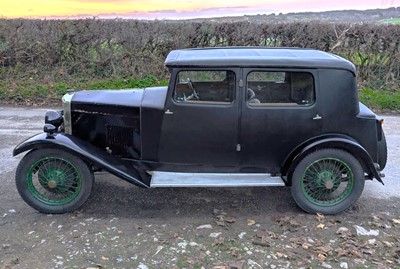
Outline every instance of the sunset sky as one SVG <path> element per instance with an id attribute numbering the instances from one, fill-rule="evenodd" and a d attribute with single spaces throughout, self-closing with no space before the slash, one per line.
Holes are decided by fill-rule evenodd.
<path id="1" fill-rule="evenodd" d="M 309 11 L 319 11 L 349 9 L 359 9 L 361 10 L 379 8 L 386 8 L 394 6 L 400 6 L 400 0 L 361 0 L 359 1 L 349 0 L 249 0 L 245 1 L 241 0 L 219 1 L 211 0 L 171 0 L 167 1 L 155 0 L 0 0 L 0 17 L 13 18 L 23 17 L 26 18 L 67 18 L 86 17 L 113 18 L 117 17 L 122 18 L 153 19 L 179 19 L 199 17 L 211 17 L 224 16 L 281 13 Z"/>

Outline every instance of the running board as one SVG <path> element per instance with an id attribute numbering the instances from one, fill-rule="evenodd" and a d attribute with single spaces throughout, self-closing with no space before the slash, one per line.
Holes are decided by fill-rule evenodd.
<path id="1" fill-rule="evenodd" d="M 268 186 L 285 186 L 285 184 L 281 177 L 273 177 L 269 174 L 253 173 L 212 173 L 187 173 L 167 172 L 153 171 L 150 186 L 151 188 L 160 187 L 245 187 Z"/>

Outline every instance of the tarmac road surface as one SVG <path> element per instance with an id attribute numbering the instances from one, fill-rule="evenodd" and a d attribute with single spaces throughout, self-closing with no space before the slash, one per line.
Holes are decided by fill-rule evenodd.
<path id="1" fill-rule="evenodd" d="M 400 183 L 400 116 L 386 116 L 384 127 L 389 148 L 388 166 L 385 170 L 385 186 L 376 181 L 368 181 L 360 200 L 347 211 L 335 216 L 326 216 L 306 214 L 297 207 L 290 194 L 290 189 L 282 187 L 258 188 L 162 188 L 141 189 L 105 173 L 96 174 L 96 183 L 88 200 L 81 209 L 69 214 L 53 215 L 40 214 L 26 204 L 17 193 L 14 178 L 16 167 L 23 154 L 12 158 L 12 150 L 18 143 L 35 134 L 42 132 L 45 109 L 37 108 L 6 107 L 0 106 L 0 268 L 134 268 L 147 269 L 170 268 L 227 268 L 231 265 L 236 268 L 391 268 L 400 263 L 398 243 L 400 232 Z M 359 236 L 359 230 L 368 234 Z"/>

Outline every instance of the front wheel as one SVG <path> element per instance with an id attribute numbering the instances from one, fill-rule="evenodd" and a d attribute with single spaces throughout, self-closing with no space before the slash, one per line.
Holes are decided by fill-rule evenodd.
<path id="1" fill-rule="evenodd" d="M 18 192 L 26 203 L 40 212 L 44 213 L 57 214 L 65 213 L 73 211 L 81 207 L 90 195 L 94 179 L 93 173 L 86 163 L 74 155 L 59 149 L 38 149 L 30 152 L 25 155 L 20 162 L 16 171 L 16 184 Z"/>
<path id="2" fill-rule="evenodd" d="M 310 154 L 300 161 L 294 171 L 292 178 L 292 185 L 291 189 L 292 195 L 298 206 L 308 213 L 337 214 L 347 209 L 357 201 L 363 190 L 365 182 L 363 169 L 358 160 L 349 153 L 338 149 L 323 149 Z"/>

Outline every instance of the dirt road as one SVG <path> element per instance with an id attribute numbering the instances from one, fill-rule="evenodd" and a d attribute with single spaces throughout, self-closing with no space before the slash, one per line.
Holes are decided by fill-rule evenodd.
<path id="1" fill-rule="evenodd" d="M 376 181 L 367 182 L 365 190 L 359 201 L 351 210 L 336 216 L 318 216 L 305 214 L 295 206 L 288 188 L 227 188 L 181 189 L 139 189 L 105 173 L 97 175 L 95 187 L 89 200 L 82 209 L 75 213 L 62 215 L 46 215 L 38 213 L 25 204 L 19 196 L 14 185 L 14 171 L 21 156 L 11 157 L 12 148 L 19 142 L 33 134 L 41 132 L 45 109 L 29 109 L 0 107 L 0 268 L 206 268 L 358 268 L 398 268 L 400 261 L 400 143 L 400 116 L 385 116 L 385 130 L 389 148 L 389 162 L 385 172 L 385 187 Z"/>

